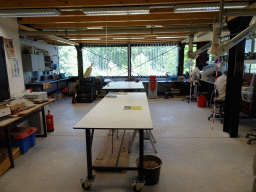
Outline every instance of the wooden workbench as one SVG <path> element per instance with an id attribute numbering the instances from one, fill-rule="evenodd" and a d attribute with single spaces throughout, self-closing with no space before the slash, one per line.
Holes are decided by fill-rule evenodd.
<path id="1" fill-rule="evenodd" d="M 14 166 L 14 161 L 13 157 L 11 144 L 9 130 L 14 127 L 23 122 L 34 115 L 42 111 L 43 124 L 43 128 L 44 132 L 42 135 L 36 135 L 39 136 L 47 137 L 47 132 L 46 128 L 45 119 L 44 106 L 45 106 L 55 101 L 55 99 L 50 99 L 49 101 L 41 104 L 37 104 L 33 107 L 29 109 L 28 109 L 15 114 L 20 116 L 18 117 L 8 117 L 0 121 L 0 129 L 4 129 L 6 142 L 7 147 L 12 169 Z"/>

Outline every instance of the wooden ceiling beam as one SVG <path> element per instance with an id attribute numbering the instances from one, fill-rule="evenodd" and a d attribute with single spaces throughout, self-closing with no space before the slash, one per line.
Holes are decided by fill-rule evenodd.
<path id="1" fill-rule="evenodd" d="M 109 37 L 113 37 L 128 36 L 132 36 L 130 37 L 137 36 L 188 36 L 189 34 L 190 33 L 186 33 L 182 32 L 184 33 L 162 33 L 146 34 L 148 33 L 142 34 L 144 33 L 138 34 L 128 34 L 130 33 L 124 34 L 119 34 L 111 35 L 107 35 Z M 75 38 L 92 37 L 91 35 L 71 35 L 67 36 L 61 36 L 64 38 Z M 97 37 L 106 37 L 106 35 L 97 35 L 99 34 L 93 36 Z"/>
<path id="2" fill-rule="evenodd" d="M 154 9 L 150 9 L 150 12 L 151 14 L 156 13 L 173 13 L 174 9 L 175 8 L 158 8 Z"/>
<path id="3" fill-rule="evenodd" d="M 126 33 L 135 34 L 140 34 L 145 33 L 149 34 L 160 33 L 172 33 L 187 32 L 191 32 L 210 31 L 212 30 L 212 27 L 208 26 L 199 26 L 193 25 L 195 26 L 187 26 L 185 27 L 181 26 L 177 26 L 168 28 L 164 28 L 144 29 L 121 29 L 109 30 L 108 29 L 107 34 L 111 35 L 120 34 L 128 34 Z M 104 35 L 107 33 L 103 30 L 87 30 L 85 31 L 21 31 L 19 32 L 20 36 L 37 36 L 56 35 L 60 36 L 79 35 L 90 35 L 94 36 L 96 34 L 100 35 Z M 224 28 L 223 26 L 223 31 L 228 29 Z"/>
<path id="4" fill-rule="evenodd" d="M 175 42 L 179 42 L 183 40 L 184 39 L 174 39 L 158 40 L 160 39 L 150 40 L 146 39 L 146 40 L 141 39 L 139 40 L 133 39 L 135 40 L 129 40 L 126 39 L 122 40 L 112 40 L 107 42 L 107 46 L 109 44 L 125 44 L 129 42 L 130 43 L 160 43 Z M 90 44 L 101 44 L 106 45 L 106 41 L 76 41 L 77 43 Z"/>
<path id="5" fill-rule="evenodd" d="M 89 22 L 93 23 L 96 22 L 112 22 L 139 21 L 170 20 L 181 20 L 200 19 L 212 19 L 218 16 L 218 12 L 201 12 L 197 13 L 174 13 L 158 14 L 136 15 L 113 16 L 88 16 L 66 17 L 41 17 L 35 18 L 37 17 L 31 17 L 23 18 L 19 20 L 19 24 L 37 24 L 56 23 L 78 23 L 82 22 L 83 23 Z"/>
<path id="6" fill-rule="evenodd" d="M 252 9 L 256 9 L 256 1 L 255 3 L 251 3 L 253 4 L 247 6 L 245 9 L 248 10 Z M 226 22 L 231 21 L 231 20 L 236 18 L 236 16 L 231 16 L 233 17 L 228 17 L 227 19 L 223 19 L 223 22 Z"/>
<path id="7" fill-rule="evenodd" d="M 24 0 L 20 1 L 14 0 L 1 0 L 0 9 L 10 9 L 31 8 L 67 8 L 74 7 L 72 8 L 91 7 L 113 6 L 125 6 L 138 5 L 142 6 L 149 5 L 155 5 L 172 4 L 193 3 L 204 3 L 215 2 L 219 2 L 219 0 L 160 0 L 162 1 L 156 0 L 110 0 L 106 1 L 100 0 L 88 0 L 84 1 L 78 0 L 67 0 L 63 1 L 59 0 L 49 0 L 45 1 L 39 0 Z M 224 0 L 227 2 L 248 1 L 246 0 Z"/>
<path id="8" fill-rule="evenodd" d="M 144 36 L 146 38 L 154 38 L 158 36 L 180 36 L 184 36 L 185 39 L 189 34 L 190 33 L 164 33 L 146 34 L 130 34 L 126 33 L 128 34 L 123 34 L 109 35 L 107 36 L 108 38 L 119 37 L 131 37 Z M 89 35 L 71 35 L 69 36 L 62 36 L 62 38 L 69 39 L 73 39 L 78 38 L 76 39 L 83 38 L 90 38 L 93 36 Z M 46 39 L 41 36 L 26 36 L 29 38 L 42 39 Z M 107 37 L 105 36 L 107 35 L 95 35 L 92 37 L 105 38 Z"/>
<path id="9" fill-rule="evenodd" d="M 204 24 L 213 24 L 213 19 L 194 19 L 196 20 L 191 20 L 191 22 L 188 20 L 177 20 L 157 21 L 146 21 L 126 22 L 112 22 L 105 24 L 107 23 L 66 23 L 46 24 L 38 24 L 30 25 L 34 28 L 39 29 L 48 29 L 53 28 L 58 29 L 63 28 L 68 30 L 70 28 L 78 28 L 97 27 L 121 27 L 140 26 L 150 26 L 161 25 L 165 26 L 172 25 L 188 25 L 193 24 L 191 25 Z"/>
<path id="10" fill-rule="evenodd" d="M 77 43 L 61 38 L 54 35 L 46 35 L 46 37 L 49 37 L 47 38 L 52 39 L 59 42 L 68 44 L 73 45 L 78 45 Z M 32 28 L 27 27 L 22 25 L 19 25 L 19 28 L 26 31 L 30 31 L 32 32 L 39 31 Z"/>

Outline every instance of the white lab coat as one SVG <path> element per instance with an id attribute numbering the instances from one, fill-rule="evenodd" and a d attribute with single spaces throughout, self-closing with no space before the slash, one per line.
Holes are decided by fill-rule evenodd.
<path id="1" fill-rule="evenodd" d="M 200 71 L 198 67 L 195 67 L 192 71 L 190 75 L 190 78 L 192 75 L 192 79 L 193 85 L 195 82 L 199 82 L 198 81 L 194 79 L 199 78 L 200 78 Z"/>
<path id="2" fill-rule="evenodd" d="M 224 74 L 219 77 L 217 79 L 215 83 L 216 84 L 216 88 L 218 92 L 218 97 L 215 99 L 220 100 L 225 100 L 226 92 L 226 91 L 227 75 Z"/>

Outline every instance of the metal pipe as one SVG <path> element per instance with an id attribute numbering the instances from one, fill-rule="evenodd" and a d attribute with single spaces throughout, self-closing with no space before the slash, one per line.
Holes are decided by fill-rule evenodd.
<path id="1" fill-rule="evenodd" d="M 224 4 L 224 0 L 221 0 L 220 3 L 219 19 L 220 26 L 219 31 L 219 35 L 221 35 L 221 31 L 223 24 L 222 19 L 223 21 L 223 14 Z"/>

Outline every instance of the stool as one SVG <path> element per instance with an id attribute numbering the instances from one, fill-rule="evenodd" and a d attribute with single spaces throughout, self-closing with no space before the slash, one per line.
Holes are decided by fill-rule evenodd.
<path id="1" fill-rule="evenodd" d="M 224 112 L 225 100 L 217 100 L 215 101 L 218 106 L 219 104 L 219 112 L 215 114 L 216 119 L 217 118 L 220 118 L 222 124 L 223 124 Z M 209 122 L 212 117 L 213 119 L 214 114 L 214 111 L 212 111 L 210 116 L 208 118 Z"/>

